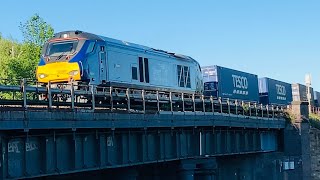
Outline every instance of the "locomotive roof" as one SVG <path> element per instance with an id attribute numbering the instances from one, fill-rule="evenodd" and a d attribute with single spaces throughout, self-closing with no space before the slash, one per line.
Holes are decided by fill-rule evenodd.
<path id="1" fill-rule="evenodd" d="M 146 51 L 158 53 L 166 55 L 170 55 L 171 56 L 179 59 L 183 59 L 188 60 L 195 61 L 194 59 L 189 56 L 184 55 L 175 53 L 162 50 L 158 49 L 152 48 L 145 46 L 133 43 L 125 41 L 123 41 L 107 37 L 101 36 L 100 36 L 103 40 L 110 43 L 119 44 L 125 46 L 134 47 L 132 48 L 140 49 L 144 51 Z"/>
<path id="2" fill-rule="evenodd" d="M 180 59 L 188 60 L 196 62 L 198 65 L 198 62 L 189 56 L 184 55 L 166 51 L 158 49 L 156 49 L 141 45 L 129 42 L 119 40 L 107 37 L 97 35 L 90 33 L 85 32 L 77 30 L 75 31 L 66 31 L 60 32 L 55 34 L 53 38 L 62 38 L 64 34 L 68 34 L 68 37 L 71 38 L 75 38 L 75 37 L 88 39 L 93 40 L 100 40 L 105 41 L 108 43 L 116 44 L 122 46 L 128 46 L 133 48 L 143 50 L 141 51 L 146 51 L 167 55 Z"/>

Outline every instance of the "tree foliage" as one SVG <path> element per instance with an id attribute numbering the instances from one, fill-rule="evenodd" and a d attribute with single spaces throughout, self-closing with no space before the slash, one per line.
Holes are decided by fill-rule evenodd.
<path id="1" fill-rule="evenodd" d="M 33 15 L 28 21 L 24 23 L 20 23 L 20 29 L 23 35 L 24 39 L 23 43 L 21 48 L 23 52 L 21 58 L 23 61 L 21 66 L 19 65 L 15 66 L 16 70 L 23 70 L 23 73 L 19 72 L 15 73 L 17 77 L 30 78 L 34 78 L 35 74 L 36 67 L 39 61 L 41 53 L 41 48 L 45 42 L 49 39 L 54 36 L 54 31 L 52 27 L 42 18 L 37 14 Z"/>
<path id="2" fill-rule="evenodd" d="M 24 38 L 24 42 L 27 43 L 32 44 L 36 46 L 42 46 L 49 38 L 53 37 L 54 32 L 53 28 L 49 24 L 45 22 L 43 18 L 41 18 L 38 14 L 34 14 L 27 22 L 23 23 L 20 23 L 20 29 L 22 33 Z"/>
<path id="3" fill-rule="evenodd" d="M 4 79 L 9 79 L 16 78 L 15 75 L 17 71 L 17 73 L 22 70 L 16 69 L 16 66 L 21 66 L 21 62 L 18 61 L 18 59 L 21 59 L 23 51 L 22 50 L 22 45 L 15 41 L 10 39 L 1 38 L 0 41 L 0 66 L 1 70 L 0 73 L 0 77 Z"/>
<path id="4" fill-rule="evenodd" d="M 309 116 L 309 121 L 311 126 L 315 128 L 320 129 L 320 114 L 310 113 Z"/>
<path id="5" fill-rule="evenodd" d="M 54 31 L 52 27 L 47 23 L 37 14 L 36 14 L 24 23 L 20 23 L 19 27 L 22 33 L 24 38 L 22 44 L 12 39 L 3 38 L 0 33 L 0 78 L 5 79 L 19 79 L 23 78 L 34 79 L 36 67 L 39 61 L 41 53 L 41 49 L 43 45 L 49 38 L 53 37 Z"/>

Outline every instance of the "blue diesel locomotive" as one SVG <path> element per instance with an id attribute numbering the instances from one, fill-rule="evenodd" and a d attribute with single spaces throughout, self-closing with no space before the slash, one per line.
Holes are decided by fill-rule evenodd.
<path id="1" fill-rule="evenodd" d="M 203 84 L 202 75 L 199 63 L 191 57 L 152 48 L 136 44 L 109 38 L 81 31 L 66 31 L 58 33 L 44 45 L 40 61 L 37 67 L 36 76 L 38 81 L 42 83 L 49 83 L 47 82 L 58 83 L 67 82 L 72 80 L 78 83 L 91 85 L 104 86 L 122 87 L 142 89 L 164 91 L 195 93 L 201 94 L 203 90 Z"/>

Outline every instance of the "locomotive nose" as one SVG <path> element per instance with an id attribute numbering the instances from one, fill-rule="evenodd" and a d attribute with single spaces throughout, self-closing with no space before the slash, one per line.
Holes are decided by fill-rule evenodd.
<path id="1" fill-rule="evenodd" d="M 67 82 L 71 79 L 75 80 L 79 80 L 81 79 L 81 75 L 80 70 L 78 63 L 74 62 L 75 63 L 63 62 L 58 62 L 56 63 L 52 63 L 48 64 L 45 66 L 39 66 L 37 70 L 37 77 L 38 81 L 43 83 L 54 82 Z"/>

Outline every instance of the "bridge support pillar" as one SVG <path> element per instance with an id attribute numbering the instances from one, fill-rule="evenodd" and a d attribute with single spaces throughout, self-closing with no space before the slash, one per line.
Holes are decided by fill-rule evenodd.
<path id="1" fill-rule="evenodd" d="M 283 139 L 284 145 L 284 154 L 285 158 L 282 163 L 289 162 L 294 164 L 294 169 L 291 169 L 284 167 L 284 174 L 285 178 L 290 179 L 296 179 L 307 180 L 311 179 L 312 170 L 311 165 L 311 156 L 310 151 L 311 153 L 310 144 L 310 125 L 308 120 L 309 114 L 308 103 L 302 102 L 297 102 L 293 101 L 292 104 L 292 114 L 296 116 L 292 123 L 288 125 L 284 131 L 284 141 Z"/>
<path id="2" fill-rule="evenodd" d="M 184 160 L 186 161 L 181 161 L 181 163 L 179 169 L 179 179 L 182 180 L 194 180 L 196 165 L 195 161 L 189 160 Z"/>
<path id="3" fill-rule="evenodd" d="M 122 172 L 118 174 L 117 178 L 115 179 L 122 180 L 136 180 L 138 176 L 138 174 L 137 170 L 133 169 L 129 169 L 127 170 Z"/>
<path id="4" fill-rule="evenodd" d="M 197 171 L 196 178 L 198 180 L 215 180 L 216 178 L 217 163 L 215 158 L 211 159 L 206 160 L 200 164 L 198 164 L 197 169 L 200 169 Z"/>
<path id="5" fill-rule="evenodd" d="M 153 171 L 153 180 L 161 180 L 161 173 L 159 169 L 160 168 L 154 168 Z"/>

